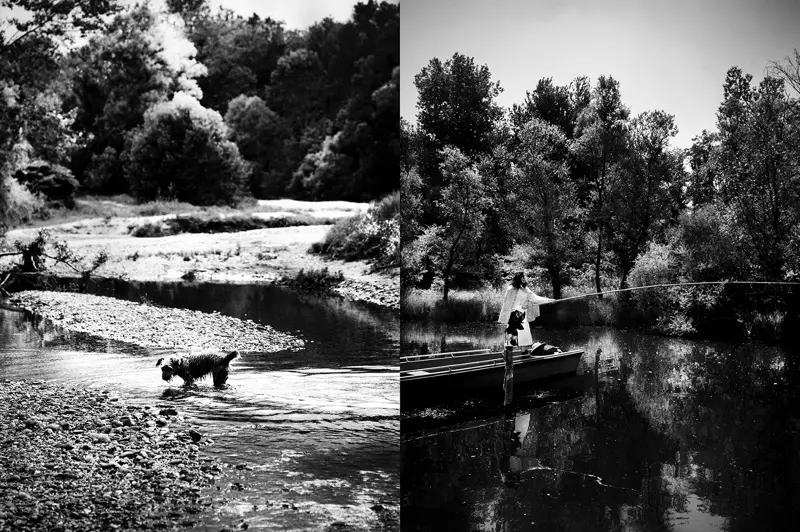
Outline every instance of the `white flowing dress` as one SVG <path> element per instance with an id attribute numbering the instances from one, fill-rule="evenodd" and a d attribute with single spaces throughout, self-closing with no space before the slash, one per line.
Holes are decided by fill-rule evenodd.
<path id="1" fill-rule="evenodd" d="M 529 323 L 535 320 L 540 314 L 539 305 L 553 301 L 551 299 L 539 296 L 534 293 L 526 287 L 516 288 L 513 285 L 508 287 L 500 313 L 498 322 L 507 326 L 510 315 L 513 310 L 520 310 L 526 313 L 523 322 L 523 329 L 518 332 L 518 346 L 529 346 L 533 344 Z"/>

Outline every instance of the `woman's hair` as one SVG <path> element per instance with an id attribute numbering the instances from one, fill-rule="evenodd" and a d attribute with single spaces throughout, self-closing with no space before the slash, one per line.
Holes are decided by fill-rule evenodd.
<path id="1" fill-rule="evenodd" d="M 512 286 L 517 289 L 528 286 L 526 281 L 524 272 L 518 272 L 513 276 L 512 281 Z"/>

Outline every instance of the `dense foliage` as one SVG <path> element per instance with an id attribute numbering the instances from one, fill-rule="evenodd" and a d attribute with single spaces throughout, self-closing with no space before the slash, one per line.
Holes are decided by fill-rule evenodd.
<path id="1" fill-rule="evenodd" d="M 135 3 L 107 0 L 9 0 L 3 3 L 20 16 L 1 21 L 0 42 L 0 201 L 9 207 L 2 214 L 25 211 L 14 175 L 29 176 L 28 191 L 52 190 L 56 181 L 65 186 L 76 182 L 82 191 L 97 194 L 133 193 L 142 201 L 156 196 L 195 198 L 226 203 L 239 194 L 240 170 L 245 169 L 244 192 L 260 198 L 286 196 L 308 199 L 376 200 L 399 188 L 399 6 L 371 1 L 354 5 L 352 17 L 346 23 L 325 19 L 304 30 L 288 30 L 277 20 L 241 16 L 203 0 L 151 0 Z M 211 152 L 205 173 L 194 180 L 187 170 L 174 178 L 182 184 L 154 186 L 165 178 L 154 157 L 170 159 L 176 167 L 201 151 L 203 145 Z M 167 119 L 162 109 L 177 97 L 196 111 Z M 219 166 L 213 160 L 236 160 L 241 156 L 248 165 Z M 197 127 L 201 108 L 207 117 L 225 117 L 225 121 L 200 119 L 209 126 Z M 192 146 L 178 146 L 188 131 Z M 56 169 L 46 177 L 36 168 Z M 35 182 L 38 175 L 51 182 L 40 185 Z M 201 171 L 200 163 L 186 166 Z"/>
<path id="2" fill-rule="evenodd" d="M 476 65 L 472 59 L 456 54 L 445 62 L 435 58 L 414 77 L 419 94 L 416 125 L 401 120 L 402 259 L 403 289 L 440 289 L 445 302 L 453 287 L 475 289 L 489 285 L 500 286 L 510 270 L 526 269 L 541 289 L 549 287 L 549 295 L 560 298 L 565 287 L 588 292 L 653 284 L 725 280 L 800 281 L 800 100 L 792 91 L 798 85 L 796 56 L 774 64 L 764 80 L 754 87 L 751 77 L 732 67 L 724 81 L 724 97 L 718 111 L 717 132 L 703 132 L 688 151 L 676 149 L 671 143 L 677 132 L 674 117 L 659 109 L 633 115 L 623 101 L 620 83 L 611 76 L 600 76 L 594 85 L 584 76 L 563 87 L 544 77 L 522 102 L 505 111 L 494 101 L 503 88 L 491 78 L 489 67 Z M 635 292 L 620 298 L 627 318 L 673 335 L 702 332 L 713 324 L 746 324 L 752 311 L 790 310 L 792 289 L 743 288 L 739 285 Z"/>
<path id="3" fill-rule="evenodd" d="M 396 192 L 373 204 L 364 213 L 338 221 L 328 232 L 323 241 L 312 246 L 312 252 L 321 253 L 340 260 L 362 260 L 370 262 L 374 270 L 399 267 L 400 253 L 400 227 L 399 223 L 400 193 Z"/>
<path id="4" fill-rule="evenodd" d="M 172 199 L 197 205 L 236 204 L 241 195 L 249 167 L 239 154 L 237 146 L 227 139 L 227 129 L 218 112 L 204 108 L 195 98 L 179 92 L 172 101 L 154 106 L 146 113 L 144 124 L 130 136 L 125 165 L 125 176 L 135 196 L 143 200 L 154 200 L 160 198 Z"/>

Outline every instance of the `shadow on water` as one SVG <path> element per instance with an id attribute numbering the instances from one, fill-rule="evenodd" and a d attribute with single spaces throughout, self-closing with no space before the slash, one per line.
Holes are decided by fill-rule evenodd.
<path id="1" fill-rule="evenodd" d="M 476 406 L 477 400 L 440 402 L 410 409 L 402 397 L 401 481 L 403 488 L 403 530 L 663 530 L 690 531 L 735 530 L 779 530 L 800 518 L 800 363 L 799 353 L 761 345 L 687 341 L 601 328 L 578 328 L 554 331 L 534 330 L 534 337 L 565 348 L 582 347 L 586 352 L 571 383 L 580 389 L 575 395 L 562 395 L 549 383 L 521 394 L 523 400 L 511 414 Z M 410 353 L 443 345 L 467 349 L 489 346 L 498 332 L 495 326 L 429 326 L 403 323 L 402 352 Z M 541 404 L 525 404 L 525 394 L 542 397 Z"/>
<path id="2" fill-rule="evenodd" d="M 204 448 L 232 466 L 210 493 L 222 504 L 220 512 L 203 525 L 210 531 L 243 519 L 252 527 L 308 529 L 342 520 L 354 529 L 371 529 L 384 524 L 386 512 L 397 514 L 399 495 L 398 465 L 399 423 L 397 356 L 399 348 L 399 322 L 395 314 L 336 299 L 299 294 L 275 287 L 256 285 L 196 285 L 107 282 L 94 287 L 94 293 L 165 306 L 220 313 L 265 324 L 303 338 L 307 345 L 302 351 L 269 353 L 245 352 L 234 362 L 227 389 L 215 389 L 208 379 L 191 388 L 182 387 L 179 379 L 170 383 L 163 382 L 154 361 L 171 350 L 148 349 L 55 328 L 45 320 L 0 310 L 0 376 L 12 379 L 32 379 L 114 389 L 131 402 L 154 406 L 178 405 L 215 445 Z"/>

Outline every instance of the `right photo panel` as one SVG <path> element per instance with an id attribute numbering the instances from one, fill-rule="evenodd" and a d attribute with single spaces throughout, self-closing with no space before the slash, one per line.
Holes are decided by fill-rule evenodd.
<path id="1" fill-rule="evenodd" d="M 662 2 L 403 0 L 401 30 L 401 473 L 401 530 L 664 531 L 781 530 L 800 519 L 800 153 L 800 4 L 794 1 L 736 2 Z"/>

